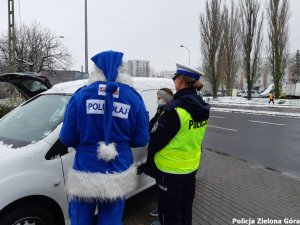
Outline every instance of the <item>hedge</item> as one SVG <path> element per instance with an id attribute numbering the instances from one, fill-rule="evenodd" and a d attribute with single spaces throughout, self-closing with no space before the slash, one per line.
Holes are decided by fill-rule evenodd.
<path id="1" fill-rule="evenodd" d="M 0 118 L 1 118 L 16 107 L 17 106 L 10 106 L 0 105 Z"/>

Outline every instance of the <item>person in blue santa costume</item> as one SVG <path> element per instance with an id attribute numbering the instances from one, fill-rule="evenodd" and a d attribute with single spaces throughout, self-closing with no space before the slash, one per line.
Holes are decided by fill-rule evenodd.
<path id="1" fill-rule="evenodd" d="M 143 101 L 141 97 L 132 87 L 132 81 L 130 76 L 124 73 L 121 73 L 123 52 L 107 51 L 95 55 L 91 58 L 95 65 L 95 71 L 91 74 L 89 85 L 78 90 L 71 98 L 67 107 L 60 135 L 60 140 L 65 144 L 76 149 L 73 167 L 69 173 L 66 188 L 70 199 L 69 206 L 69 214 L 72 225 L 92 225 L 96 208 L 98 209 L 97 225 L 121 225 L 125 201 L 123 196 L 134 190 L 137 184 L 137 173 L 136 168 L 133 164 L 133 158 L 131 147 L 139 147 L 146 146 L 149 140 L 149 136 L 148 127 L 149 117 Z"/>

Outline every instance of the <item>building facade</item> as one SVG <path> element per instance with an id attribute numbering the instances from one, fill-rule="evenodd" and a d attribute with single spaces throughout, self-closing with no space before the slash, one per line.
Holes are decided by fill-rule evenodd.
<path id="1" fill-rule="evenodd" d="M 261 63 L 257 72 L 258 73 L 258 77 L 257 81 L 253 84 L 253 89 L 257 90 L 260 92 L 264 91 L 269 85 L 273 83 L 273 78 L 272 71 L 268 58 L 261 58 Z M 287 83 L 288 83 L 292 82 L 292 78 L 293 70 L 295 63 L 295 54 L 291 54 L 288 60 L 282 80 L 282 84 L 283 86 Z M 235 84 L 235 88 L 242 90 L 246 90 L 247 88 L 247 83 L 246 79 L 244 75 L 243 69 L 241 66 L 238 71 Z"/>
<path id="2" fill-rule="evenodd" d="M 149 77 L 150 75 L 150 61 L 146 60 L 128 60 L 127 65 L 127 69 L 129 74 L 134 77 Z"/>
<path id="3" fill-rule="evenodd" d="M 51 84 L 55 85 L 56 84 L 65 82 L 70 81 L 78 80 L 82 79 L 86 79 L 88 78 L 88 74 L 83 72 L 75 71 L 51 71 L 51 73 L 46 71 L 41 71 L 41 73 L 40 74 L 46 77 L 47 77 Z"/>

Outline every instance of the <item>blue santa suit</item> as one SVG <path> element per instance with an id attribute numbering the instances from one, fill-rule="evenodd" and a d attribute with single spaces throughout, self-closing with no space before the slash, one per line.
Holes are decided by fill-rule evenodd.
<path id="1" fill-rule="evenodd" d="M 69 204 L 69 212 L 72 225 L 87 225 L 92 224 L 94 213 L 97 206 L 98 208 L 98 225 L 121 225 L 122 217 L 124 206 L 124 196 L 135 189 L 137 181 L 136 169 L 133 163 L 133 158 L 131 147 L 141 147 L 147 145 L 149 140 L 148 125 L 149 117 L 142 99 L 140 95 L 131 87 L 126 84 L 114 81 L 124 74 L 118 74 L 118 69 L 122 61 L 123 53 L 110 51 L 106 51 L 95 55 L 92 60 L 98 68 L 96 74 L 103 77 L 105 81 L 97 81 L 78 90 L 71 98 L 67 107 L 60 135 L 61 141 L 68 146 L 74 147 L 76 150 L 73 167 L 69 174 L 66 189 L 71 200 Z"/>

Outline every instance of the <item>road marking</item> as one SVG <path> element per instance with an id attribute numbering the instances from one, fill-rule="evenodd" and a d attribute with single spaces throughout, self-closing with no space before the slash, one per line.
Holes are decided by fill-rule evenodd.
<path id="1" fill-rule="evenodd" d="M 268 124 L 277 125 L 282 126 L 286 124 L 273 123 L 269 122 L 260 121 L 248 120 L 251 122 L 259 123 Z"/>
<path id="2" fill-rule="evenodd" d="M 219 118 L 223 118 L 225 117 L 215 116 L 211 116 L 210 117 Z"/>
<path id="3" fill-rule="evenodd" d="M 220 127 L 216 126 L 208 125 L 208 127 L 210 127 L 214 128 L 227 130 L 237 132 L 235 131 L 239 131 L 238 130 L 227 128 Z"/>

